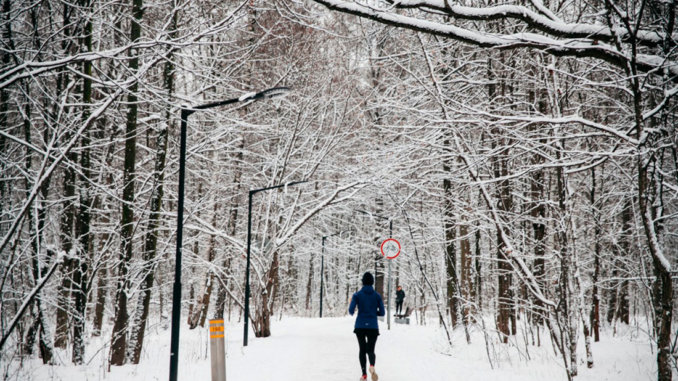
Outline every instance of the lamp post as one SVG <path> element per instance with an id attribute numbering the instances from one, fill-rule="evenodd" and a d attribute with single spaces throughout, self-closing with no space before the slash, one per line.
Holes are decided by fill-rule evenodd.
<path id="1" fill-rule="evenodd" d="M 186 150 L 187 120 L 190 115 L 199 110 L 203 110 L 230 104 L 253 101 L 270 98 L 284 94 L 290 90 L 288 87 L 276 87 L 256 93 L 248 93 L 238 98 L 234 98 L 200 105 L 192 107 L 182 107 L 180 113 L 181 120 L 180 129 L 179 181 L 178 188 L 178 199 L 175 266 L 175 276 L 173 288 L 173 293 L 171 327 L 170 364 L 169 381 L 176 381 L 178 373 L 178 357 L 180 328 L 181 296 L 182 246 L 183 232 L 183 217 L 185 172 Z"/>
<path id="2" fill-rule="evenodd" d="M 320 286 L 319 309 L 319 317 L 322 318 L 323 304 L 323 300 L 324 278 L 324 262 L 325 242 L 327 238 L 339 235 L 345 231 L 340 232 L 328 235 L 322 237 L 322 250 L 321 255 Z"/>
<path id="3" fill-rule="evenodd" d="M 290 186 L 308 182 L 306 181 L 295 181 L 297 182 L 292 182 L 263 188 L 250 190 L 248 198 L 248 221 L 247 244 L 247 253 L 245 281 L 246 282 L 245 289 L 244 321 L 244 327 L 243 346 L 248 346 L 248 334 L 249 312 L 250 286 L 250 265 L 251 261 L 250 259 L 251 239 L 252 203 L 253 195 L 259 192 Z"/>
<path id="4" fill-rule="evenodd" d="M 389 331 L 391 326 L 390 311 L 391 273 L 391 261 L 388 261 L 387 289 L 387 328 Z M 361 210 L 355 210 L 355 211 L 374 217 L 387 220 L 389 221 L 389 238 L 392 238 L 392 234 L 393 222 L 390 218 Z M 377 265 L 379 256 L 375 256 L 375 283 L 377 278 Z"/>

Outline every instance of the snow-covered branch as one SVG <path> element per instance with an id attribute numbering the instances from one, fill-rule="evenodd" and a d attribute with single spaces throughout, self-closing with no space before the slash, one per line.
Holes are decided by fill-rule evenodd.
<path id="1" fill-rule="evenodd" d="M 511 34 L 491 33 L 478 30 L 473 30 L 416 17 L 402 15 L 391 11 L 374 8 L 359 3 L 340 0 L 312 0 L 330 9 L 369 19 L 385 24 L 449 38 L 484 48 L 507 49 L 529 49 L 541 51 L 556 56 L 564 56 L 600 59 L 624 70 L 631 61 L 631 57 L 606 43 L 601 43 L 601 38 L 581 38 L 589 33 L 606 35 L 605 28 L 587 27 L 574 25 L 555 23 L 533 13 L 535 18 L 541 21 L 542 29 L 553 28 L 553 35 L 543 35 L 529 32 Z M 662 68 L 666 69 L 674 76 L 678 75 L 678 65 L 665 61 L 661 56 L 638 54 L 636 62 L 638 68 L 645 72 L 656 71 Z M 480 10 L 471 11 L 466 7 L 457 8 L 460 15 L 466 15 L 466 18 L 482 20 L 504 17 L 502 9 Z M 505 10 L 529 20 L 528 16 L 522 16 L 519 8 L 510 7 Z M 433 8 L 439 1 L 426 2 L 428 8 Z M 650 39 L 652 34 L 647 34 L 645 38 Z M 560 30 L 570 33 L 555 33 Z M 420 0 L 417 4 L 425 2 Z"/>
<path id="2" fill-rule="evenodd" d="M 297 223 L 290 228 L 275 240 L 277 246 L 281 246 L 288 240 L 310 219 L 324 208 L 332 203 L 350 199 L 354 194 L 367 184 L 365 181 L 356 181 L 346 185 L 338 187 L 333 193 L 321 202 L 314 208 L 301 217 Z M 337 199 L 338 196 L 343 192 L 356 187 L 358 188 L 348 195 Z"/>

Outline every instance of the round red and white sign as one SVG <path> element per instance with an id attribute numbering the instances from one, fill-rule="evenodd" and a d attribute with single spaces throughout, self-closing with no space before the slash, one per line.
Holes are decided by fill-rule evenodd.
<path id="1" fill-rule="evenodd" d="M 394 259 L 399 256 L 401 249 L 401 245 L 396 239 L 390 238 L 383 241 L 381 245 L 381 250 L 382 256 L 384 256 L 388 259 Z"/>

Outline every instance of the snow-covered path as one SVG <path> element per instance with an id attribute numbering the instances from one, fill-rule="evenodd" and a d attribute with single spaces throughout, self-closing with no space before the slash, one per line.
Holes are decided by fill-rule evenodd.
<path id="1" fill-rule="evenodd" d="M 443 332 L 432 319 L 429 326 L 393 325 L 389 332 L 385 323 L 380 323 L 381 331 L 376 347 L 377 367 L 381 381 L 472 381 L 476 380 L 519 381 L 566 380 L 559 358 L 555 356 L 550 344 L 541 347 L 497 344 L 490 349 L 496 369 L 490 367 L 484 340 L 480 332 L 474 332 L 471 346 L 466 343 L 462 331 L 456 332 L 453 338 L 454 346 L 450 349 L 445 342 Z M 254 338 L 251 332 L 249 346 L 242 348 L 242 325 L 234 321 L 227 323 L 227 381 L 357 381 L 360 375 L 357 353 L 357 341 L 352 333 L 353 317 L 323 318 L 324 319 L 287 317 L 280 321 L 274 321 L 272 328 L 273 336 L 265 339 Z M 155 326 L 150 329 L 141 364 L 115 367 L 106 373 L 106 335 L 89 343 L 88 348 L 103 348 L 97 352 L 87 353 L 88 365 L 42 366 L 38 360 L 28 361 L 19 380 L 62 380 L 66 381 L 89 380 L 168 380 L 169 330 Z M 629 340 L 630 333 L 623 338 L 605 337 L 593 347 L 596 366 L 588 370 L 583 363 L 576 381 L 634 381 L 655 379 L 655 360 L 645 339 Z M 206 328 L 189 330 L 183 325 L 181 335 L 179 379 L 183 381 L 210 381 L 209 351 Z M 68 364 L 68 352 L 59 352 L 64 364 Z"/>
<path id="2" fill-rule="evenodd" d="M 275 341 L 258 340 L 245 350 L 245 354 L 242 358 L 245 367 L 233 366 L 234 380 L 254 379 L 259 380 L 296 380 L 300 379 L 334 381 L 357 380 L 360 375 L 357 351 L 357 341 L 352 332 L 353 318 L 325 318 L 323 319 L 295 319 L 280 327 L 281 332 L 276 334 Z M 435 331 L 420 327 L 415 328 L 392 324 L 392 331 L 386 330 L 386 324 L 381 323 L 381 333 L 376 345 L 377 361 L 376 367 L 382 380 L 415 380 L 426 374 L 428 380 L 449 380 L 448 368 L 439 366 L 442 363 L 450 361 L 451 357 L 434 352 L 433 347 L 439 341 L 427 333 L 435 333 Z"/>
<path id="3" fill-rule="evenodd" d="M 444 331 L 431 321 L 431 326 L 401 325 L 393 324 L 390 331 L 386 329 L 386 323 L 380 323 L 380 334 L 376 347 L 377 360 L 376 365 L 381 381 L 454 381 L 492 380 L 503 381 L 522 381 L 567 380 L 559 358 L 555 356 L 550 345 L 537 348 L 531 346 L 528 361 L 522 347 L 523 355 L 518 354 L 518 349 L 501 344 L 495 346 L 493 356 L 498 363 L 493 370 L 489 364 L 485 344 L 480 331 L 474 335 L 471 346 L 467 344 L 461 330 L 453 336 L 454 347 L 450 350 L 446 343 Z M 357 381 L 360 375 L 357 340 L 352 333 L 354 317 L 316 319 L 288 318 L 274 326 L 274 337 L 267 339 L 257 339 L 241 352 L 241 326 L 238 327 L 237 341 L 229 340 L 232 346 L 229 355 L 227 374 L 230 381 L 254 381 L 265 380 L 288 381 L 306 380 L 321 381 Z M 614 338 L 605 338 L 609 341 L 594 344 L 594 357 L 597 353 L 598 363 L 593 369 L 587 369 L 582 363 L 577 381 L 590 380 L 632 381 L 654 379 L 654 360 L 647 345 Z M 583 352 L 579 358 L 585 359 Z"/>
<path id="4" fill-rule="evenodd" d="M 345 380 L 355 356 L 349 348 L 357 347 L 354 336 L 346 334 L 345 323 L 344 319 L 296 319 L 295 324 L 287 325 L 281 325 L 278 332 L 274 332 L 276 344 L 263 338 L 250 341 L 249 347 L 243 350 L 236 347 L 234 357 L 238 358 L 241 364 L 233 364 L 229 376 L 233 374 L 234 380 L 242 379 L 269 380 L 298 380 L 302 375 L 303 379 L 314 380 Z M 243 335 L 237 335 L 239 339 Z M 241 345 L 240 341 L 235 345 Z"/>

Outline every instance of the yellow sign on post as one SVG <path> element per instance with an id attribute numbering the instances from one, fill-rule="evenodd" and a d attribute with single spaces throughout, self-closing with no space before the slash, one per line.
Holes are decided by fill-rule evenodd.
<path id="1" fill-rule="evenodd" d="M 226 381 L 225 347 L 225 342 L 224 319 L 217 319 L 215 320 L 210 320 L 209 323 L 210 348 L 211 360 L 211 367 L 212 381 Z"/>

